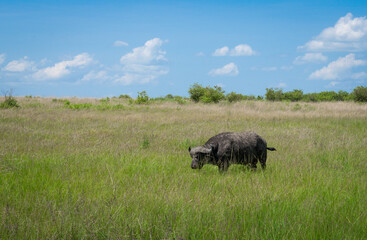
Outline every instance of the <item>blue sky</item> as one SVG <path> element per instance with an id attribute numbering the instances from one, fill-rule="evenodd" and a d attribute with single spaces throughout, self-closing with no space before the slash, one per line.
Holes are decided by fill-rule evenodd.
<path id="1" fill-rule="evenodd" d="M 88 97 L 108 97 L 129 94 L 134 97 L 144 89 L 152 98 L 169 94 L 187 96 L 189 87 L 195 83 L 212 86 L 219 85 L 228 93 L 232 91 L 243 94 L 264 95 L 266 88 L 281 88 L 285 91 L 300 89 L 306 92 L 335 91 L 343 90 L 351 91 L 358 85 L 367 85 L 367 2 L 362 1 L 149 1 L 8 1 L 2 0 L 0 6 L 0 90 L 5 91 L 13 89 L 16 96 L 25 95 L 63 97 L 67 96 Z"/>

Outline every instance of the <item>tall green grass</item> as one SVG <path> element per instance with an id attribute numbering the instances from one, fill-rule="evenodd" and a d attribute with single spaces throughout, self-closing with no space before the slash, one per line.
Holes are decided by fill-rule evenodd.
<path id="1" fill-rule="evenodd" d="M 86 109 L 69 109 L 48 99 L 20 99 L 21 109 L 0 109 L 0 239 L 99 239 L 320 239 L 367 239 L 367 233 L 367 120 L 366 105 L 351 103 L 331 103 L 303 104 L 252 102 L 212 105 L 164 103 L 145 106 L 132 106 L 101 111 L 93 107 Z M 253 130 L 265 138 L 270 146 L 278 148 L 276 152 L 268 152 L 267 170 L 251 171 L 241 166 L 231 166 L 226 174 L 219 174 L 216 167 L 207 165 L 200 172 L 190 169 L 190 159 L 187 148 L 205 143 L 208 138 L 222 131 L 238 131 Z"/>

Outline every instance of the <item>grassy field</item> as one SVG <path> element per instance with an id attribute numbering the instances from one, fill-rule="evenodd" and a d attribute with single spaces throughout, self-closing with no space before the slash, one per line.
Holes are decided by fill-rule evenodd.
<path id="1" fill-rule="evenodd" d="M 0 239 L 233 239 L 367 239 L 367 105 L 346 102 L 324 103 L 299 103 L 248 101 L 232 104 L 224 103 L 208 105 L 188 103 L 183 105 L 173 102 L 164 102 L 145 105 L 130 105 L 125 101 L 112 100 L 109 105 L 119 105 L 115 108 L 94 108 L 75 110 L 66 108 L 63 102 L 45 98 L 18 98 L 21 109 L 0 109 Z M 232 165 L 226 174 L 219 174 L 217 167 L 207 165 L 200 171 L 191 170 L 188 147 L 201 145 L 212 136 L 222 131 L 239 131 L 252 130 L 265 138 L 269 146 L 277 148 L 277 152 L 268 152 L 267 170 L 251 171 L 239 165 Z M 69 99 L 71 103 L 90 103 L 94 106 L 102 104 L 97 99 Z"/>

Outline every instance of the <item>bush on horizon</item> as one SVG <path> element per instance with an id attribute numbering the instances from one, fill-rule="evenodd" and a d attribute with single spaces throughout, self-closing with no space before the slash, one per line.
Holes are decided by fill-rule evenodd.
<path id="1" fill-rule="evenodd" d="M 212 103 L 217 103 L 222 100 L 226 98 L 224 94 L 225 92 L 222 88 L 218 86 L 214 86 L 214 88 L 208 86 L 204 88 L 200 84 L 196 83 L 189 89 L 190 98 L 195 102 Z"/>
<path id="2" fill-rule="evenodd" d="M 353 91 L 351 94 L 354 101 L 359 102 L 367 102 L 367 87 L 361 86 L 357 86 Z"/>
<path id="3" fill-rule="evenodd" d="M 18 108 L 20 107 L 17 101 L 12 95 L 12 90 L 9 91 L 4 93 L 4 98 L 5 98 L 4 102 L 0 103 L 0 108 Z"/>

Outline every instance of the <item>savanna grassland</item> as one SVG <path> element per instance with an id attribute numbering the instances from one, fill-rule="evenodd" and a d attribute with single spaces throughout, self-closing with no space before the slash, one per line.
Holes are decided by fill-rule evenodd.
<path id="1" fill-rule="evenodd" d="M 119 107 L 113 108 L 92 108 L 77 110 L 65 107 L 65 103 L 47 98 L 18 98 L 20 109 L 0 109 L 0 238 L 5 239 L 222 239 L 367 239 L 367 105 L 348 102 L 320 103 L 298 103 L 255 101 L 244 101 L 236 103 L 202 104 L 187 103 L 181 104 L 166 101 L 144 105 L 131 104 L 123 100 L 113 100 L 107 104 Z M 187 150 L 189 146 L 203 145 L 211 136 L 224 131 L 239 131 L 252 130 L 265 138 L 269 146 L 277 148 L 277 152 L 268 152 L 267 170 L 252 171 L 242 166 L 232 165 L 226 174 L 220 174 L 217 167 L 206 165 L 199 171 L 190 169 L 191 160 Z M 102 104 L 97 99 L 68 99 L 72 103 L 88 103 L 94 106 Z"/>

